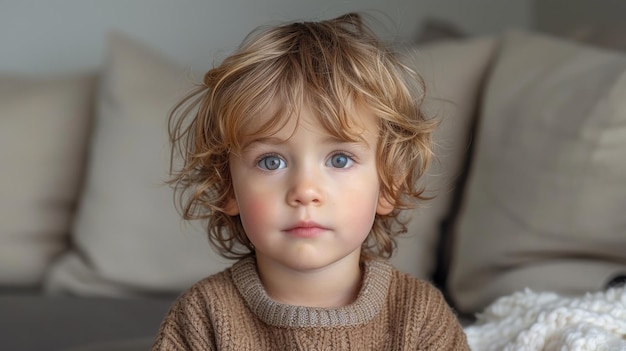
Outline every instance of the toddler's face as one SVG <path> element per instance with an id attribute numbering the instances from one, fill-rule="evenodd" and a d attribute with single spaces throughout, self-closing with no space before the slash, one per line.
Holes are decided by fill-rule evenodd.
<path id="1" fill-rule="evenodd" d="M 243 140 L 244 148 L 240 155 L 231 155 L 230 165 L 235 197 L 228 214 L 239 214 L 248 238 L 254 245 L 258 261 L 297 271 L 309 271 L 323 268 L 345 260 L 359 260 L 361 245 L 371 230 L 376 213 L 388 214 L 392 209 L 382 200 L 376 162 L 376 151 L 379 130 L 377 118 L 367 109 L 355 109 L 353 115 L 363 140 L 356 142 L 339 140 L 329 133 L 309 110 L 303 110 L 296 126 L 296 118 L 291 118 L 284 127 L 270 137 Z"/>

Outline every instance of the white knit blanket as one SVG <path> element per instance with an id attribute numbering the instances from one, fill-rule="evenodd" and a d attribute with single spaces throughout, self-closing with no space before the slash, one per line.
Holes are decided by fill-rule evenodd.
<path id="1" fill-rule="evenodd" d="M 552 293 L 536 293 L 528 289 L 499 299 L 485 309 L 483 313 L 477 315 L 477 322 L 465 329 L 471 349 L 475 351 L 533 351 L 537 350 L 548 351 L 581 351 L 585 350 L 602 351 L 626 351 L 626 287 L 620 287 L 601 292 L 591 293 L 578 297 L 567 297 Z"/>

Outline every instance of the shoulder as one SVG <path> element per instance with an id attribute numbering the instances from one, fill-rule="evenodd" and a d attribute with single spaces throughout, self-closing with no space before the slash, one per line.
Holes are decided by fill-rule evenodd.
<path id="1" fill-rule="evenodd" d="M 417 299 L 425 299 L 426 301 L 431 300 L 438 302 L 446 302 L 441 291 L 430 282 L 422 279 L 417 278 L 407 273 L 400 271 L 393 267 L 392 272 L 392 280 L 391 278 L 392 289 L 396 293 L 402 292 L 403 294 L 411 296 Z"/>
<path id="2" fill-rule="evenodd" d="M 405 298 L 412 301 L 424 299 L 428 300 L 445 301 L 441 292 L 431 283 L 425 280 L 419 279 L 396 268 L 388 261 L 381 259 L 372 259 L 365 262 L 365 266 L 364 285 L 368 286 L 371 285 L 379 290 L 383 290 L 389 294 L 387 298 L 396 300 Z"/>
<path id="3" fill-rule="evenodd" d="M 162 322 L 153 345 L 153 350 L 173 350 L 212 349 L 210 346 L 213 339 L 213 324 L 216 312 L 220 310 L 222 305 L 228 304 L 230 300 L 236 300 L 236 292 L 232 286 L 232 279 L 230 279 L 230 270 L 226 270 L 201 280 L 193 285 L 179 296 L 173 304 Z"/>
<path id="4" fill-rule="evenodd" d="M 208 313 L 210 309 L 218 308 L 218 305 L 225 303 L 234 298 L 237 298 L 238 293 L 233 283 L 231 269 L 233 268 L 228 269 L 207 277 L 195 283 L 180 295 L 177 299 L 172 308 L 177 307 L 178 309 L 185 310 L 189 309 L 202 310 L 203 313 Z"/>
<path id="5" fill-rule="evenodd" d="M 238 292 L 233 283 L 231 271 L 232 267 L 205 278 L 195 283 L 178 297 L 171 307 L 164 321 L 174 323 L 186 323 L 190 320 L 200 321 L 210 324 L 217 314 L 224 311 L 224 306 L 232 306 L 237 304 L 240 299 Z"/>
<path id="6" fill-rule="evenodd" d="M 413 276 L 404 272 L 400 271 L 384 260 L 371 261 L 368 266 L 373 272 L 369 275 L 384 276 L 388 277 L 385 286 L 388 292 L 387 299 L 390 304 L 401 310 L 404 309 L 416 313 L 429 315 L 447 312 L 451 310 L 441 291 L 430 282 Z M 381 281 L 383 279 L 375 278 Z"/>
<path id="7" fill-rule="evenodd" d="M 227 290 L 234 287 L 232 277 L 232 267 L 225 270 L 215 274 L 209 276 L 193 284 L 188 290 L 184 292 L 181 296 L 185 296 L 186 295 L 200 297 L 211 293 L 216 291 L 216 289 L 225 289 Z"/>
<path id="8" fill-rule="evenodd" d="M 430 282 L 420 279 L 399 271 L 394 267 L 390 292 L 390 299 L 396 300 L 398 313 L 405 323 L 409 320 L 413 321 L 412 325 L 416 326 L 419 332 L 421 345 L 428 349 L 443 349 L 468 350 L 466 338 L 456 315 L 445 299 L 441 291 Z"/>
<path id="9" fill-rule="evenodd" d="M 412 306 L 421 318 L 432 319 L 440 317 L 450 321 L 457 321 L 456 315 L 446 300 L 441 290 L 430 282 L 422 279 L 417 278 L 409 274 L 394 269 L 392 276 L 392 280 L 390 292 L 397 299 L 403 302 L 404 306 Z"/>

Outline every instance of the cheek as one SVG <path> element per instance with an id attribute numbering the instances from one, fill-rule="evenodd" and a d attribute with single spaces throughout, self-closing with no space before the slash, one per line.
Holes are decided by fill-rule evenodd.
<path id="1" fill-rule="evenodd" d="M 256 232 L 263 232 L 265 228 L 271 225 L 271 221 L 279 215 L 276 208 L 277 200 L 268 192 L 259 192 L 258 190 L 250 189 L 245 189 L 241 193 L 242 195 L 237 197 L 237 198 L 242 224 L 249 238 L 254 237 Z"/>
<path id="2" fill-rule="evenodd" d="M 363 231 L 367 234 L 371 230 L 375 218 L 376 210 L 376 198 L 366 198 L 368 199 L 361 198 L 362 201 L 356 203 L 357 207 L 353 212 L 353 216 L 352 220 L 359 229 Z"/>
<path id="3" fill-rule="evenodd" d="M 343 215 L 347 222 L 352 224 L 356 232 L 361 232 L 367 235 L 371 229 L 375 218 L 378 201 L 377 181 L 363 182 L 357 182 L 355 181 L 351 184 L 359 185 L 342 194 L 342 203 L 341 208 Z"/>

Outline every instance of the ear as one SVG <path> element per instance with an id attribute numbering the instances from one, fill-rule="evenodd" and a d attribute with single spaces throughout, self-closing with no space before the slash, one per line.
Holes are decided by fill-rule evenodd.
<path id="1" fill-rule="evenodd" d="M 380 215 L 387 215 L 392 212 L 395 207 L 395 206 L 386 199 L 382 192 L 379 194 L 378 205 L 377 203 L 376 213 Z"/>
<path id="2" fill-rule="evenodd" d="M 235 216 L 239 214 L 239 211 L 238 204 L 234 196 L 231 196 L 227 201 L 224 207 L 224 213 L 230 216 Z"/>

